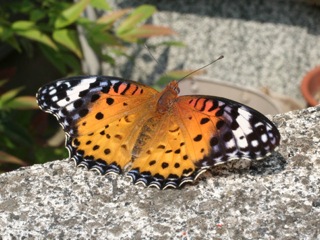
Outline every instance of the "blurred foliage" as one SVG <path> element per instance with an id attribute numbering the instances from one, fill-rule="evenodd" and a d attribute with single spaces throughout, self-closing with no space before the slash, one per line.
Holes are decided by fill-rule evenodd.
<path id="1" fill-rule="evenodd" d="M 63 1 L 45 0 L 23 0 L 19 1 L 10 1 L 4 2 L 0 8 L 0 41 L 7 43 L 19 52 L 23 51 L 31 55 L 34 44 L 37 43 L 43 54 L 64 76 L 71 70 L 74 74 L 78 74 L 82 73 L 79 59 L 83 59 L 83 54 L 78 33 L 79 30 L 83 33 L 90 46 L 101 61 L 107 62 L 110 64 L 115 64 L 115 58 L 120 55 L 126 56 L 125 49 L 126 45 L 132 43 L 138 43 L 143 39 L 163 35 L 169 35 L 174 34 L 173 30 L 167 27 L 143 24 L 144 21 L 152 16 L 156 11 L 155 7 L 148 5 L 143 5 L 134 9 L 126 9 L 111 11 L 110 7 L 105 0 L 81 0 L 75 3 Z M 102 10 L 108 13 L 95 20 L 91 20 L 84 15 L 84 11 L 89 5 L 96 10 Z M 180 44 L 175 42 L 167 42 L 171 45 Z"/>
<path id="2" fill-rule="evenodd" d="M 82 74 L 81 63 L 83 55 L 78 32 L 82 33 L 100 61 L 115 65 L 117 56 L 127 56 L 126 51 L 127 46 L 134 43 L 141 44 L 148 38 L 157 36 L 174 34 L 173 29 L 143 23 L 156 12 L 155 6 L 143 5 L 134 9 L 124 9 L 113 11 L 105 0 L 80 0 L 75 3 L 71 1 L 37 0 L 32 1 L 26 0 L 18 1 L 5 1 L 0 4 L 0 43 L 6 43 L 18 52 L 26 54 L 32 58 L 35 47 L 41 50 L 42 54 L 58 69 L 61 75 L 74 74 Z M 50 126 L 57 126 L 54 118 L 48 114 L 33 110 L 38 108 L 34 97 L 18 95 L 22 88 L 17 88 L 10 90 L 5 90 L 4 85 L 7 81 L 1 80 L 0 85 L 0 172 L 8 171 L 20 166 L 30 165 L 36 163 L 42 163 L 48 160 L 60 159 L 68 156 L 61 140 L 59 147 L 53 147 L 50 143 L 52 136 L 56 134 L 57 129 Z M 89 5 L 97 12 L 105 12 L 107 13 L 96 20 L 89 20 L 84 11 Z M 171 46 L 182 46 L 180 42 L 168 41 L 161 44 Z"/>
<path id="3" fill-rule="evenodd" d="M 25 157 L 28 152 L 31 153 L 28 150 L 33 148 L 33 140 L 25 124 L 29 124 L 29 121 L 26 121 L 27 117 L 18 116 L 17 113 L 23 110 L 33 110 L 38 108 L 35 97 L 27 96 L 17 96 L 22 89 L 23 88 L 17 88 L 5 92 L 0 95 L 0 154 L 0 166 L 3 166 L 5 164 L 12 164 L 20 166 L 27 165 L 25 161 L 20 159 Z M 0 80 L 0 89 L 7 81 L 5 80 Z M 2 170 L 2 171 L 6 170 L 5 166 Z M 15 113 L 14 110 L 18 110 Z"/>

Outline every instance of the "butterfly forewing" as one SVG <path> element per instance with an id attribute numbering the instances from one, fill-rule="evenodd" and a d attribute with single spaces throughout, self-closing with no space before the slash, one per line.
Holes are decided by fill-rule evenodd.
<path id="1" fill-rule="evenodd" d="M 59 122 L 63 127 L 67 137 L 66 146 L 70 153 L 70 157 L 78 163 L 91 168 L 97 168 L 103 172 L 108 171 L 108 165 L 118 166 L 119 173 L 130 161 L 132 150 L 141 127 L 152 112 L 146 111 L 150 105 L 150 100 L 158 91 L 141 84 L 134 82 L 112 77 L 88 76 L 90 77 L 75 77 L 64 80 L 59 80 L 50 84 L 46 85 L 39 90 L 37 97 L 40 108 L 55 115 Z M 102 165 L 106 165 L 104 170 Z"/>

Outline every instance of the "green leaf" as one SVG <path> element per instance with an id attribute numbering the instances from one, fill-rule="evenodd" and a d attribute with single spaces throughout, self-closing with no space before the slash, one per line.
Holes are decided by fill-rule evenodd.
<path id="1" fill-rule="evenodd" d="M 104 61 L 108 63 L 112 66 L 116 65 L 115 64 L 115 59 L 114 58 L 107 54 L 103 54 L 101 57 L 103 61 Z"/>
<path id="2" fill-rule="evenodd" d="M 0 40 L 4 41 L 5 42 L 10 45 L 19 52 L 21 52 L 21 49 L 19 44 L 16 39 L 14 35 L 14 31 L 9 27 L 0 26 Z"/>
<path id="3" fill-rule="evenodd" d="M 65 63 L 61 57 L 61 56 L 60 52 L 57 52 L 53 50 L 54 49 L 48 47 L 44 45 L 39 45 L 40 49 L 46 58 L 58 69 L 61 74 L 66 75 L 67 71 L 67 68 Z"/>
<path id="4" fill-rule="evenodd" d="M 18 95 L 18 94 L 22 89 L 22 87 L 18 88 L 16 88 L 8 91 L 1 95 L 0 96 L 0 109 L 2 109 L 6 108 L 6 104 L 16 96 Z"/>
<path id="5" fill-rule="evenodd" d="M 53 33 L 53 38 L 54 40 L 70 50 L 80 58 L 84 57 L 82 55 L 81 47 L 79 41 L 77 32 L 73 30 L 63 29 L 59 30 L 55 30 Z"/>
<path id="6" fill-rule="evenodd" d="M 15 121 L 12 119 L 6 119 L 6 120 L 2 122 L 3 131 L 2 134 L 7 137 L 12 141 L 18 146 L 20 145 L 23 146 L 32 146 L 33 144 L 32 138 L 27 130 L 27 129 L 22 126 L 16 121 Z"/>
<path id="7" fill-rule="evenodd" d="M 139 27 L 138 27 L 126 32 L 126 33 L 119 35 L 120 38 L 127 41 L 131 42 L 135 42 L 136 41 L 140 38 L 146 38 L 163 35 L 171 35 L 176 33 L 171 29 L 171 28 L 159 26 L 148 25 L 144 25 Z"/>
<path id="8" fill-rule="evenodd" d="M 135 27 L 136 27 L 136 25 L 142 22 L 152 16 L 156 9 L 154 6 L 150 5 L 142 5 L 134 10 L 129 16 L 126 20 L 123 21 L 116 31 L 117 35 L 120 35 L 125 33 Z"/>
<path id="9" fill-rule="evenodd" d="M 171 76 L 166 75 L 162 75 L 156 82 L 156 84 L 161 86 L 166 85 L 170 82 L 174 80 L 178 80 L 177 79 Z"/>
<path id="10" fill-rule="evenodd" d="M 83 17 L 81 17 L 77 20 L 77 24 L 85 26 L 87 26 L 93 23 L 91 20 Z"/>
<path id="11" fill-rule="evenodd" d="M 171 47 L 169 46 L 178 47 L 186 47 L 186 44 L 180 41 L 165 41 L 163 42 L 162 42 L 156 45 L 157 46 L 167 46 Z"/>
<path id="12" fill-rule="evenodd" d="M 14 5 L 12 7 L 11 5 L 13 13 L 23 13 L 27 14 L 35 8 L 35 4 L 33 3 L 36 1 L 29 1 L 26 0 L 22 1 L 7 1 L 11 3 L 7 6 L 10 7 L 10 4 Z"/>
<path id="13" fill-rule="evenodd" d="M 13 23 L 12 22 L 11 28 L 12 26 L 12 29 L 16 31 L 27 30 L 31 29 L 35 27 L 35 23 L 32 21 L 17 21 Z"/>
<path id="14" fill-rule="evenodd" d="M 55 52 L 50 48 L 43 45 L 44 46 L 40 46 L 40 48 L 42 52 L 49 61 L 60 71 L 62 75 L 66 75 L 68 67 L 70 67 L 75 74 L 81 74 L 82 72 L 80 60 L 75 55 L 70 52 L 62 52 L 64 51 Z"/>
<path id="15" fill-rule="evenodd" d="M 179 80 L 187 76 L 188 74 L 193 73 L 192 75 L 200 75 L 204 73 L 206 71 L 202 70 L 197 71 L 195 70 L 172 70 L 174 71 L 170 71 L 160 77 L 156 82 L 157 85 L 165 85 L 174 80 Z M 197 72 L 194 72 L 195 71 Z"/>
<path id="16" fill-rule="evenodd" d="M 111 9 L 110 5 L 108 4 L 106 0 L 91 0 L 91 6 L 92 6 L 98 9 L 107 11 Z"/>
<path id="17" fill-rule="evenodd" d="M 40 42 L 56 50 L 57 50 L 57 47 L 51 39 L 51 38 L 37 29 L 30 29 L 28 30 L 17 30 L 16 33 L 18 35 L 26 38 L 32 40 Z"/>
<path id="18" fill-rule="evenodd" d="M 82 67 L 79 58 L 75 57 L 75 55 L 67 53 L 62 53 L 61 55 L 63 60 L 67 66 L 71 68 L 73 72 L 73 74 L 77 74 L 78 75 L 83 73 L 82 71 Z"/>
<path id="19" fill-rule="evenodd" d="M 106 44 L 110 46 L 118 46 L 120 45 L 119 41 L 116 36 L 105 31 L 94 28 L 90 30 L 88 30 L 88 38 L 90 38 L 90 41 L 94 42 L 96 44 Z"/>
<path id="20" fill-rule="evenodd" d="M 12 29 L 10 28 L 12 27 L 8 27 L 0 26 L 0 36 L 2 40 L 7 41 L 8 41 L 8 39 L 12 37 L 14 33 Z"/>
<path id="21" fill-rule="evenodd" d="M 44 18 L 45 18 L 46 14 L 46 12 L 41 10 L 42 9 L 35 9 L 31 11 L 30 14 L 30 19 L 35 22 L 36 22 Z"/>
<path id="22" fill-rule="evenodd" d="M 36 98 L 31 96 L 21 96 L 19 97 L 13 98 L 12 100 L 6 103 L 6 108 L 9 109 L 25 110 L 29 110 L 38 109 L 38 105 L 36 101 Z"/>
<path id="23" fill-rule="evenodd" d="M 99 18 L 96 22 L 99 24 L 111 24 L 113 23 L 120 18 L 129 12 L 131 9 L 127 8 L 129 9 L 123 9 L 115 11 L 114 11 Z"/>
<path id="24" fill-rule="evenodd" d="M 110 52 L 117 56 L 126 56 L 124 57 L 130 58 L 131 56 L 126 53 L 123 48 L 114 48 L 110 49 Z"/>
<path id="25" fill-rule="evenodd" d="M 0 151 L 0 163 L 7 163 L 20 165 L 22 166 L 26 166 L 27 164 L 27 163 L 20 159 L 12 155 L 2 151 Z"/>
<path id="26" fill-rule="evenodd" d="M 5 80 L 0 80 L 0 87 L 6 84 L 8 81 L 7 79 L 3 79 Z"/>
<path id="27" fill-rule="evenodd" d="M 80 0 L 80 1 L 74 4 L 65 10 L 59 15 L 54 24 L 55 28 L 62 28 L 67 26 L 75 22 L 79 17 L 88 4 L 89 4 L 90 0 Z"/>
<path id="28" fill-rule="evenodd" d="M 18 42 L 15 37 L 12 37 L 8 39 L 7 42 L 8 44 L 9 42 L 10 46 L 17 50 L 18 52 L 22 52 L 22 51 L 21 47 L 20 47 Z"/>

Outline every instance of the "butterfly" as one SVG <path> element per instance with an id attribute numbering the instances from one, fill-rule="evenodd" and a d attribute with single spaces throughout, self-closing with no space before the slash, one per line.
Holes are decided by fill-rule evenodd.
<path id="1" fill-rule="evenodd" d="M 267 117 L 255 110 L 240 103 L 220 97 L 196 95 L 179 96 L 179 87 L 177 81 L 171 81 L 161 93 L 149 86 L 133 81 L 111 76 L 78 76 L 55 81 L 40 88 L 37 94 L 38 105 L 44 111 L 54 115 L 64 130 L 66 137 L 66 147 L 69 152 L 70 159 L 74 160 L 76 165 L 86 167 L 92 170 L 96 170 L 102 174 L 118 174 L 126 172 L 135 184 L 140 183 L 146 186 L 152 186 L 160 189 L 180 187 L 187 182 L 192 182 L 202 173 L 212 166 L 236 159 L 261 159 L 271 154 L 280 143 L 280 134 L 277 128 Z"/>

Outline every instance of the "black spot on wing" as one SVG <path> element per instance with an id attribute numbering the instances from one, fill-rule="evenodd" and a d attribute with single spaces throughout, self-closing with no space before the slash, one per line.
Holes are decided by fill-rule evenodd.
<path id="1" fill-rule="evenodd" d="M 114 84 L 113 87 L 114 90 L 117 94 L 119 91 L 119 87 L 124 83 L 120 82 L 118 82 Z"/>
<path id="2" fill-rule="evenodd" d="M 104 119 L 102 118 L 104 117 L 103 113 L 99 112 L 95 115 L 95 118 L 98 120 Z"/>
<path id="3" fill-rule="evenodd" d="M 106 102 L 108 105 L 112 105 L 114 103 L 114 99 L 109 97 L 107 99 L 106 97 Z"/>

